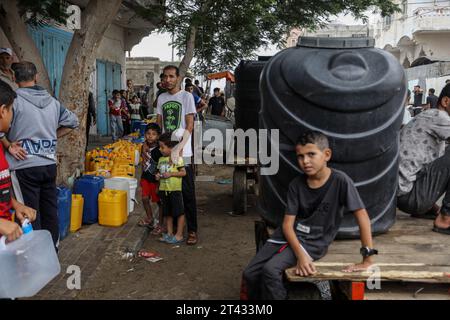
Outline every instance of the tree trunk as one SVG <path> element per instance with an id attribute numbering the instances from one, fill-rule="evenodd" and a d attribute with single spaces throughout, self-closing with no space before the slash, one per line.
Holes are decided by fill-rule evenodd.
<path id="1" fill-rule="evenodd" d="M 68 178 L 75 175 L 77 169 L 83 170 L 86 140 L 85 134 L 88 105 L 89 79 L 94 67 L 97 49 L 104 34 L 115 18 L 123 0 L 90 0 L 82 15 L 82 21 L 81 29 L 75 31 L 70 47 L 68 51 L 62 77 L 60 95 L 61 103 L 78 116 L 80 123 L 80 127 L 58 141 L 58 173 L 57 184 L 67 184 Z"/>
<path id="2" fill-rule="evenodd" d="M 40 53 L 30 35 L 28 34 L 26 25 L 20 16 L 17 5 L 17 1 L 11 0 L 1 2 L 0 9 L 0 26 L 11 45 L 13 50 L 18 57 L 20 61 L 29 61 L 35 64 L 39 75 L 38 78 L 38 84 L 46 89 L 51 93 L 53 92 L 47 71 Z"/>
<path id="3" fill-rule="evenodd" d="M 197 26 L 191 26 L 191 28 L 189 38 L 186 44 L 186 49 L 185 54 L 179 66 L 181 79 L 183 79 L 185 76 L 187 72 L 193 58 L 194 54 L 195 45 L 197 32 Z"/>

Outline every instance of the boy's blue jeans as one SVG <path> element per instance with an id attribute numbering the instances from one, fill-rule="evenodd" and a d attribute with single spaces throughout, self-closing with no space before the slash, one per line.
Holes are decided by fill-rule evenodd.
<path id="1" fill-rule="evenodd" d="M 113 141 L 115 141 L 122 137 L 123 135 L 123 127 L 122 120 L 121 116 L 117 116 L 113 115 L 110 114 L 110 120 L 111 130 Z"/>
<path id="2" fill-rule="evenodd" d="M 275 244 L 267 241 L 266 243 L 258 252 L 244 271 L 243 276 L 247 287 L 249 300 L 283 300 L 287 298 L 287 290 L 283 282 L 283 276 L 285 269 L 295 266 L 297 262 L 297 258 L 291 248 L 287 247 L 280 252 L 279 252 L 285 244 Z"/>

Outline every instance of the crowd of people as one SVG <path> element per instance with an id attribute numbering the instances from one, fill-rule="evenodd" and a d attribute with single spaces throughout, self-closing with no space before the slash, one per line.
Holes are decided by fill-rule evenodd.
<path id="1" fill-rule="evenodd" d="M 132 80 L 128 79 L 127 82 L 127 90 L 118 90 L 116 89 L 112 91 L 112 96 L 108 101 L 109 114 L 110 118 L 110 123 L 112 138 L 114 142 L 123 137 L 130 134 L 134 122 L 139 122 L 147 118 L 149 111 L 147 106 L 143 104 L 137 94 L 135 94 Z"/>

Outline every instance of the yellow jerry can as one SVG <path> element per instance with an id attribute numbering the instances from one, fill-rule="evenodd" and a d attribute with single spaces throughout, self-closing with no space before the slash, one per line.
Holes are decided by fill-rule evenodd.
<path id="1" fill-rule="evenodd" d="M 114 190 L 104 189 L 99 195 L 98 202 L 99 200 L 99 217 L 98 215 L 99 224 L 105 226 L 118 227 L 126 223 L 128 215 L 127 208 L 127 191 L 119 190 Z"/>
<path id="2" fill-rule="evenodd" d="M 71 214 L 70 231 L 71 232 L 75 232 L 79 230 L 81 228 L 82 222 L 83 211 L 84 199 L 81 194 L 72 194 Z"/>

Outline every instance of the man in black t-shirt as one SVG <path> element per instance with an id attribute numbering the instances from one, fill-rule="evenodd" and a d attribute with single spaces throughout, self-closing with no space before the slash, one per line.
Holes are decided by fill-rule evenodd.
<path id="1" fill-rule="evenodd" d="M 316 271 L 313 261 L 322 258 L 337 234 L 345 210 L 353 212 L 360 228 L 362 247 L 360 252 L 363 256 L 362 263 L 348 267 L 343 271 L 350 272 L 365 270 L 372 265 L 371 255 L 378 253 L 372 246 L 371 226 L 368 214 L 352 180 L 343 172 L 328 167 L 327 163 L 331 157 L 331 150 L 326 136 L 319 132 L 312 131 L 302 135 L 296 144 L 295 150 L 299 165 L 304 174 L 296 178 L 290 183 L 287 196 L 287 205 L 283 223 L 266 243 L 258 252 L 244 271 L 243 280 L 249 299 L 286 299 L 287 292 L 283 282 L 283 275 L 286 269 L 296 266 L 296 274 L 303 277 L 313 275 Z"/>
<path id="2" fill-rule="evenodd" d="M 220 95 L 220 89 L 215 87 L 214 92 L 214 96 L 210 98 L 208 105 L 211 109 L 211 114 L 213 115 L 220 116 L 224 116 L 225 112 L 225 102 L 224 98 Z"/>
<path id="3" fill-rule="evenodd" d="M 417 86 L 414 86 L 414 91 L 413 89 L 414 97 L 414 107 L 418 107 L 422 105 L 423 103 L 423 90 L 419 85 L 415 85 Z"/>
<path id="4" fill-rule="evenodd" d="M 437 108 L 438 98 L 435 94 L 435 90 L 434 88 L 430 88 L 428 92 L 429 94 L 426 101 L 427 108 L 432 108 L 430 109 Z"/>

